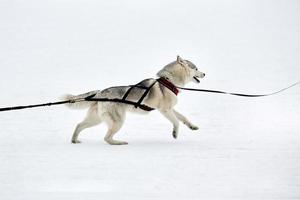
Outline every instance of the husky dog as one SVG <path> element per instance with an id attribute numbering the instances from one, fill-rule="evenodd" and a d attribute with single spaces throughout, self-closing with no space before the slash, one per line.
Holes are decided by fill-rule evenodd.
<path id="1" fill-rule="evenodd" d="M 102 90 L 103 91 L 98 90 L 75 96 L 71 95 L 67 95 L 63 98 L 66 100 L 74 100 L 87 97 L 94 93 L 94 98 L 121 99 L 126 95 L 126 100 L 133 102 L 137 102 L 141 100 L 141 96 L 145 95 L 142 101 L 143 105 L 157 110 L 171 122 L 173 126 L 173 130 L 172 134 L 175 139 L 177 138 L 179 126 L 179 121 L 183 122 L 188 127 L 193 130 L 197 130 L 199 128 L 193 124 L 184 116 L 175 110 L 174 107 L 177 102 L 177 98 L 175 90 L 177 90 L 176 86 L 182 86 L 191 81 L 199 83 L 199 79 L 204 77 L 205 73 L 199 71 L 193 63 L 187 60 L 183 60 L 180 56 L 177 56 L 177 60 L 167 65 L 156 74 L 163 82 L 158 81 L 158 79 L 147 79 L 140 82 L 137 87 L 127 86 L 112 87 Z M 86 118 L 76 126 L 72 139 L 72 143 L 81 143 L 78 139 L 79 133 L 83 130 L 94 126 L 104 122 L 108 125 L 108 129 L 104 139 L 106 142 L 112 145 L 124 145 L 129 143 L 124 141 L 120 141 L 113 139 L 114 135 L 121 129 L 126 117 L 126 111 L 130 111 L 144 113 L 148 113 L 139 107 L 124 103 L 105 101 L 107 102 L 93 101 L 82 101 L 66 105 L 71 108 L 89 108 Z M 149 92 L 145 93 L 145 88 L 149 88 Z M 165 81 L 169 85 L 163 84 Z M 173 88 L 169 88 L 170 84 Z"/>

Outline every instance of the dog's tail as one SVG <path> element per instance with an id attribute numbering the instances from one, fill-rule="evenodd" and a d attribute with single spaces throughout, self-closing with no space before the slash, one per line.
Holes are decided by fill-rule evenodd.
<path id="1" fill-rule="evenodd" d="M 72 109 L 84 109 L 89 107 L 95 102 L 89 101 L 84 101 L 84 97 L 85 98 L 94 94 L 96 94 L 100 92 L 100 90 L 96 90 L 94 91 L 88 92 L 83 94 L 77 95 L 66 94 L 61 97 L 60 99 L 64 101 L 69 101 L 69 100 L 74 101 L 76 103 L 72 103 L 64 104 L 68 107 Z M 77 100 L 79 101 L 77 102 L 76 102 Z"/>

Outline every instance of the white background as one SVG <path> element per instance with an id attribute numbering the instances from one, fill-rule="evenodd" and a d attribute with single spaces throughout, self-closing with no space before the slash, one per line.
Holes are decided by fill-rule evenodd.
<path id="1" fill-rule="evenodd" d="M 177 108 L 201 128 L 194 133 L 182 125 L 177 141 L 171 137 L 172 125 L 155 111 L 147 116 L 129 115 L 124 126 L 115 137 L 129 142 L 129 146 L 108 146 L 103 140 L 107 128 L 103 125 L 84 131 L 81 136 L 82 144 L 72 145 L 70 139 L 75 125 L 83 119 L 86 111 L 73 111 L 61 106 L 0 113 L 0 199 L 6 200 L 61 199 L 260 199 L 300 199 L 300 88 L 296 87 L 276 96 L 254 99 L 203 93 L 180 92 Z M 64 93 L 77 94 L 116 85 L 129 85 L 150 77 L 155 77 L 157 71 L 180 55 L 196 64 L 207 75 L 200 85 L 189 84 L 188 86 L 247 93 L 269 93 L 299 80 L 300 66 L 300 3 L 296 0 L 274 0 L 224 1 L 218 0 L 196 1 L 144 1 L 48 0 L 0 0 L 0 107 L 55 101 Z"/>

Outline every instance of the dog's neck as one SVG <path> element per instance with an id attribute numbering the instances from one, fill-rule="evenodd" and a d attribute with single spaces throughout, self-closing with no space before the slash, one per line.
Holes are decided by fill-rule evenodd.
<path id="1" fill-rule="evenodd" d="M 166 76 L 159 76 L 157 77 L 165 79 L 173 84 L 173 85 L 183 87 L 185 84 L 186 83 L 180 80 L 178 80 L 174 78 L 171 76 L 172 77 Z"/>
<path id="2" fill-rule="evenodd" d="M 156 80 L 162 85 L 170 90 L 177 96 L 179 92 L 179 91 L 175 85 L 167 79 L 162 77 Z"/>

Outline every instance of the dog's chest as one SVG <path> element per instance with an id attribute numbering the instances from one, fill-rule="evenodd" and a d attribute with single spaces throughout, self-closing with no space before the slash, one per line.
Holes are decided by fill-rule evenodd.
<path id="1" fill-rule="evenodd" d="M 163 99 L 161 103 L 162 103 L 162 107 L 166 108 L 170 109 L 168 108 L 173 108 L 177 103 L 177 97 L 174 93 L 167 89 L 168 90 L 165 90 L 163 95 Z"/>

